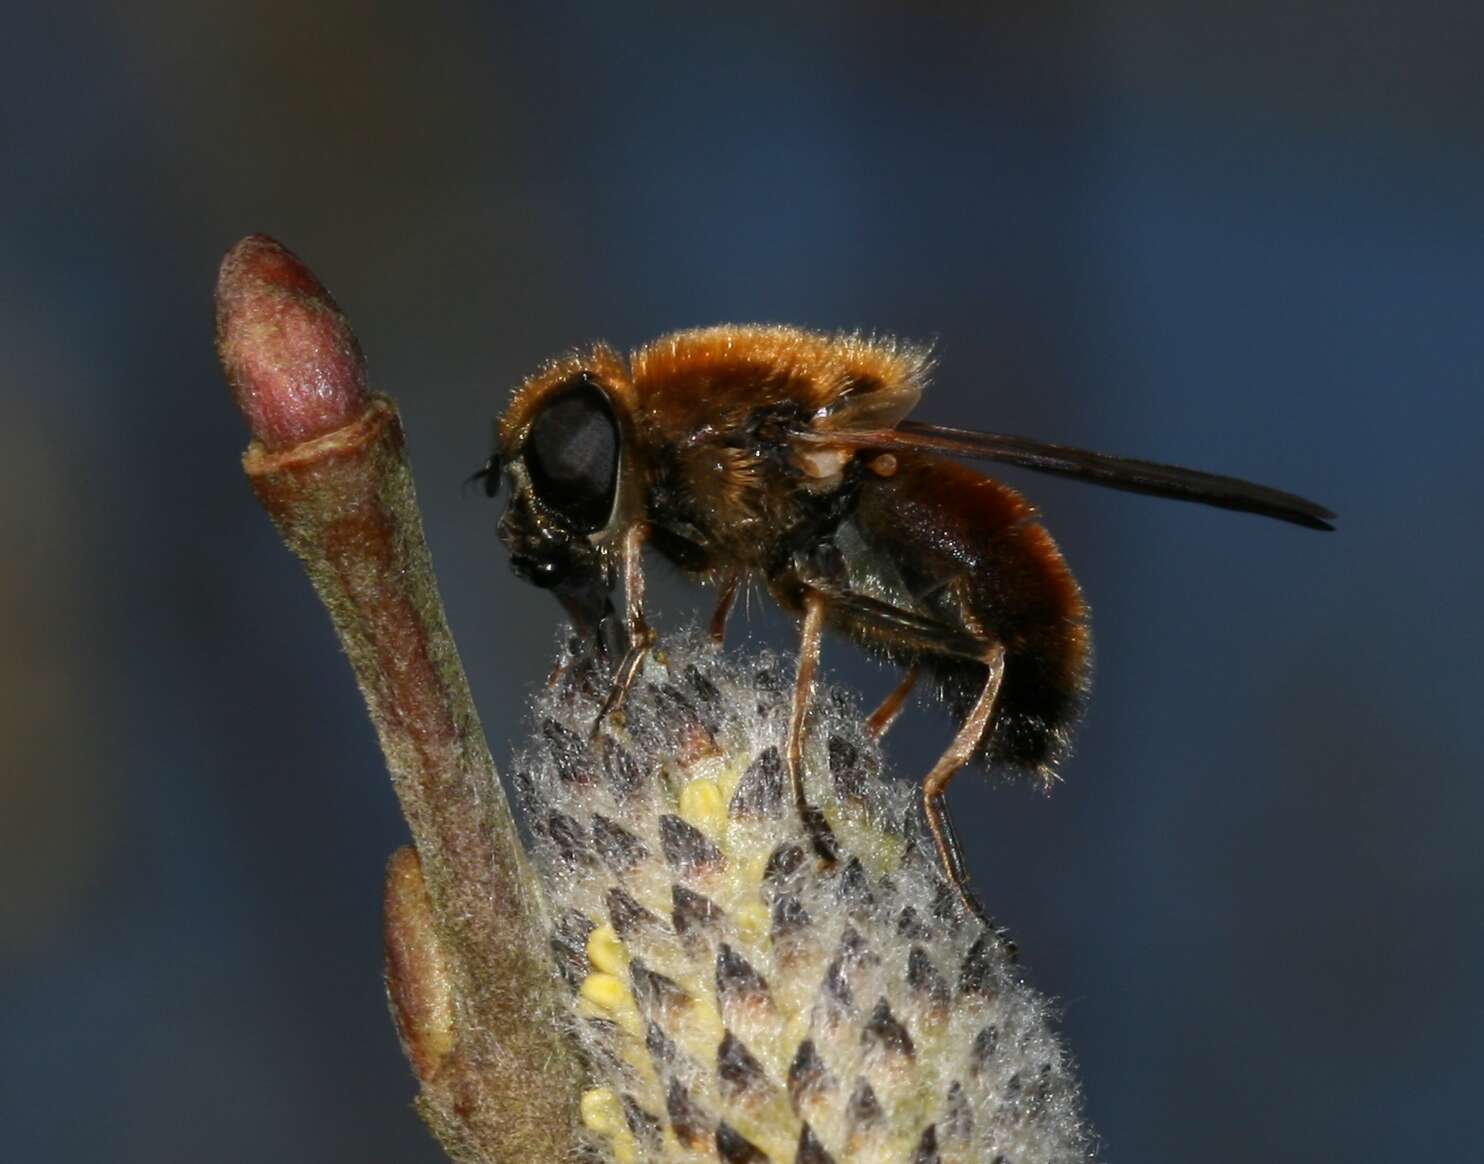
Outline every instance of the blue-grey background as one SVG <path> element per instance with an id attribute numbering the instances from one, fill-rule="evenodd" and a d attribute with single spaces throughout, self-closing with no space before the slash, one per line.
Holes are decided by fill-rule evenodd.
<path id="1" fill-rule="evenodd" d="M 967 777 L 953 795 L 984 895 L 1019 938 L 1032 979 L 1057 998 L 1109 1161 L 1453 1160 L 1473 1157 L 1484 1134 L 1481 1028 L 1480 535 L 1484 274 L 1484 110 L 1478 5 L 1301 2 L 957 5 L 751 4 L 720 15 L 696 5 L 155 3 L 11 6 L 0 56 L 1 620 L 0 1155 L 22 1161 L 435 1161 L 381 1000 L 378 901 L 383 860 L 405 837 L 357 696 L 322 613 L 236 471 L 244 436 L 210 351 L 212 282 L 221 252 L 248 230 L 271 231 L 309 260 L 357 322 L 377 386 L 401 399 L 435 559 L 498 759 L 509 753 L 524 696 L 545 672 L 555 605 L 510 577 L 492 530 L 496 508 L 459 492 L 509 388 L 546 354 L 597 336 L 627 347 L 671 328 L 736 319 L 881 329 L 939 341 L 941 368 L 921 416 L 1232 472 L 1317 496 L 1343 515 L 1336 535 L 1007 473 L 1041 505 L 1094 604 L 1098 687 L 1064 785 L 1048 798 Z M 947 722 L 919 709 L 890 740 L 902 766 L 917 772 L 948 736 Z M 826 656 L 832 675 L 875 696 L 890 680 L 842 645 Z M 662 587 L 661 625 L 693 618 L 704 598 Z M 755 613 L 751 634 L 785 642 L 784 622 Z"/>

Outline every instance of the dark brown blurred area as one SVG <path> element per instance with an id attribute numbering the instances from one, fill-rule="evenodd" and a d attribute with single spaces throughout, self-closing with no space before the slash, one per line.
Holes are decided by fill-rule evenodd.
<path id="1" fill-rule="evenodd" d="M 254 503 L 236 464 L 246 438 L 211 353 L 213 277 L 225 248 L 251 230 L 278 236 L 323 277 L 358 329 L 376 387 L 400 398 L 435 558 L 497 760 L 506 758 L 556 637 L 557 605 L 511 576 L 493 531 L 500 506 L 460 491 L 512 384 L 549 354 L 600 337 L 626 348 L 669 329 L 732 319 L 874 329 L 937 341 L 941 364 L 921 416 L 1250 477 L 1315 497 L 1342 515 L 1332 536 L 1007 472 L 1043 510 L 1092 602 L 1100 664 L 1090 714 L 1052 797 L 967 776 L 952 795 L 983 897 L 1016 934 L 1032 981 L 1058 998 L 1108 1160 L 1465 1159 L 1478 1152 L 1484 875 L 1479 599 L 1484 270 L 1484 88 L 1476 73 L 1484 16 L 1466 4 L 1276 4 L 761 5 L 715 13 L 690 5 L 80 5 L 12 11 L 0 59 L 0 351 L 5 352 L 0 594 L 0 1004 L 8 1020 L 0 1078 L 0 1154 L 16 1160 L 435 1160 L 381 996 L 378 903 L 383 861 L 405 838 L 352 679 L 306 582 Z M 950 730 L 919 703 L 890 740 L 898 766 L 916 774 Z M 872 700 L 892 679 L 836 643 L 825 668 Z M 704 598 L 661 579 L 658 623 L 674 627 L 704 616 Z M 745 632 L 786 646 L 788 625 L 754 601 Z"/>

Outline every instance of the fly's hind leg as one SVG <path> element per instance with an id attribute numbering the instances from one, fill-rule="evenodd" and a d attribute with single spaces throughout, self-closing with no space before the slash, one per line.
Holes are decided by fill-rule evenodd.
<path id="1" fill-rule="evenodd" d="M 787 771 L 797 810 L 817 856 L 829 866 L 838 859 L 838 848 L 832 831 L 822 811 L 808 802 L 803 773 L 803 749 L 805 725 L 811 701 L 819 658 L 827 604 L 825 594 L 808 589 L 804 596 L 804 612 L 798 665 L 789 721 L 786 755 Z"/>
<path id="2" fill-rule="evenodd" d="M 642 550 L 647 531 L 642 524 L 635 524 L 625 532 L 622 548 L 622 567 L 625 597 L 625 624 L 629 643 L 615 672 L 612 684 L 593 725 L 592 734 L 596 736 L 607 719 L 624 701 L 654 641 L 654 634 L 644 617 L 644 579 L 642 567 Z"/>
<path id="3" fill-rule="evenodd" d="M 922 799 L 925 818 L 944 872 L 967 909 L 990 928 L 995 928 L 971 891 L 967 870 L 943 798 L 953 777 L 974 757 L 992 727 L 996 704 L 1004 674 L 1004 648 L 971 614 L 962 594 L 962 579 L 947 585 L 957 595 L 961 622 L 957 625 L 856 593 L 833 593 L 827 597 L 832 609 L 861 633 L 919 653 L 921 657 L 942 657 L 981 662 L 986 668 L 985 686 L 948 748 L 922 782 Z M 815 594 L 822 610 L 825 596 Z M 885 706 L 897 697 L 894 692 Z M 806 646 L 808 621 L 806 612 Z"/>
<path id="4" fill-rule="evenodd" d="M 995 641 L 987 646 L 983 658 L 987 673 L 984 685 L 972 709 L 947 749 L 922 781 L 922 799 L 925 818 L 944 870 L 966 908 L 976 917 L 993 929 L 993 924 L 972 892 L 961 848 L 947 812 L 943 798 L 952 779 L 976 754 L 993 722 L 993 715 L 1004 673 L 1004 648 Z"/>

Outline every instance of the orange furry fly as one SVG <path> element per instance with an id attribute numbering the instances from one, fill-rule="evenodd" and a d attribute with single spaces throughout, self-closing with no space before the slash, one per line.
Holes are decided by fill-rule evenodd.
<path id="1" fill-rule="evenodd" d="M 906 669 L 904 680 L 867 722 L 878 735 L 893 721 L 921 671 L 929 673 L 960 723 L 953 740 L 922 781 L 923 810 L 944 870 L 968 908 L 982 918 L 942 798 L 953 776 L 972 760 L 1052 778 L 1087 695 L 1091 654 L 1087 605 L 1059 549 L 1020 493 L 952 458 L 995 461 L 1123 489 L 1254 513 L 1317 529 L 1332 529 L 1333 513 L 1303 498 L 1233 478 L 1068 448 L 1019 437 L 946 428 L 907 419 L 923 392 L 931 362 L 925 349 L 861 334 L 824 334 L 783 326 L 722 326 L 674 333 L 623 357 L 604 345 L 551 360 L 520 387 L 499 424 L 496 449 L 479 476 L 492 498 L 506 479 L 512 495 L 498 528 L 519 577 L 552 591 L 599 654 L 622 631 L 600 726 L 623 700 L 654 638 L 644 617 L 642 550 L 648 545 L 694 578 L 720 588 L 711 633 L 720 641 L 740 581 L 760 576 L 772 598 L 801 621 L 801 643 L 788 732 L 787 769 L 794 800 L 821 862 L 833 862 L 837 848 L 823 812 L 806 797 L 802 773 L 803 739 L 823 631 L 829 627 Z M 621 619 L 612 601 L 621 581 L 624 603 Z"/>

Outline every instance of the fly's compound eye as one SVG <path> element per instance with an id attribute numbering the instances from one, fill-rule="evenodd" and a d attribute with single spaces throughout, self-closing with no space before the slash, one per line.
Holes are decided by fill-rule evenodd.
<path id="1" fill-rule="evenodd" d="M 533 491 L 541 504 L 565 522 L 573 532 L 592 533 L 607 525 L 615 504 L 619 451 L 619 428 L 607 395 L 584 375 L 557 391 L 535 417 L 522 452 Z"/>

